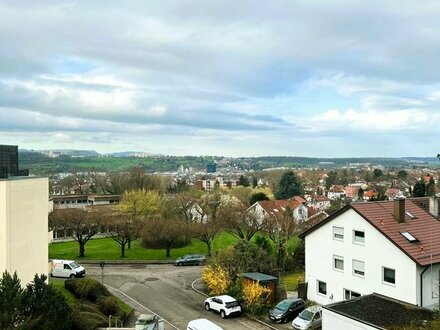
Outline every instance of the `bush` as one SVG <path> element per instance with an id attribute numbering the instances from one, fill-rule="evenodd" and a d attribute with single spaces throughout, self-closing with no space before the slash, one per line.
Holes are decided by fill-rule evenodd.
<path id="1" fill-rule="evenodd" d="M 243 298 L 245 305 L 246 309 L 253 315 L 258 315 L 267 309 L 268 301 L 271 291 L 269 288 L 264 287 L 257 282 L 253 282 L 243 286 Z"/>
<path id="2" fill-rule="evenodd" d="M 210 294 L 213 295 L 218 295 L 225 294 L 229 289 L 232 283 L 231 279 L 228 273 L 224 268 L 218 266 L 212 265 L 208 265 L 210 266 L 205 267 L 203 271 L 202 277 L 207 287 Z"/>
<path id="3" fill-rule="evenodd" d="M 74 279 L 65 281 L 65 288 L 72 292 L 76 297 L 82 300 L 86 299 L 92 302 L 96 302 L 99 298 L 111 296 L 108 290 L 99 282 L 93 279 L 89 278 L 85 278 L 81 279 Z"/>
<path id="4" fill-rule="evenodd" d="M 98 301 L 98 306 L 100 311 L 106 316 L 113 315 L 117 314 L 119 311 L 119 309 L 117 301 L 113 296 L 108 296 L 110 297 L 101 297 Z"/>
<path id="5" fill-rule="evenodd" d="M 145 248 L 150 249 L 164 249 L 167 247 L 166 246 L 163 242 L 156 238 L 151 236 L 146 235 L 146 236 L 142 238 L 141 243 L 140 245 Z M 179 248 L 187 246 L 187 245 L 191 244 L 191 239 L 189 239 L 182 237 L 177 240 L 173 243 L 171 247 L 174 248 Z"/>
<path id="6" fill-rule="evenodd" d="M 93 330 L 99 327 L 108 327 L 108 319 L 103 315 L 96 311 L 96 313 L 90 312 L 86 312 L 75 309 L 72 312 L 72 329 L 77 330 Z"/>

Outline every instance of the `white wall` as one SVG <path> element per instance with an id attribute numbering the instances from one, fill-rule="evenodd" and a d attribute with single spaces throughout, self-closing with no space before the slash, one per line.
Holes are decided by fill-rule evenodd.
<path id="1" fill-rule="evenodd" d="M 364 324 L 341 315 L 327 309 L 323 309 L 322 318 L 322 330 L 336 330 L 340 329 L 347 330 L 375 330 L 378 328 Z"/>
<path id="2" fill-rule="evenodd" d="M 35 273 L 47 275 L 48 249 L 48 178 L 18 178 L 12 179 L 0 180 L 0 272 L 6 270 L 12 274 L 16 270 L 23 286 L 33 280 Z"/>
<path id="3" fill-rule="evenodd" d="M 439 304 L 439 278 L 440 264 L 434 264 L 436 265 L 429 266 L 422 276 L 423 280 L 423 302 L 422 306 L 429 308 L 437 308 L 438 310 Z M 420 276 L 423 271 L 426 267 L 418 267 L 418 294 L 420 300 Z"/>
<path id="4" fill-rule="evenodd" d="M 414 304 L 418 304 L 417 289 L 417 275 L 415 263 L 410 259 L 399 249 L 353 210 L 350 209 L 306 236 L 305 242 L 306 256 L 305 260 L 306 268 L 305 278 L 308 283 L 308 298 L 320 304 L 326 304 L 344 300 L 343 290 L 347 289 L 364 295 L 375 292 Z M 382 266 L 395 269 L 396 273 L 396 285 L 391 285 L 382 282 Z M 365 277 L 360 277 L 353 274 L 352 259 L 365 261 Z M 353 229 L 365 231 L 365 245 L 360 245 L 353 243 Z M 344 271 L 333 269 L 333 255 L 344 256 Z M 344 227 L 344 241 L 333 239 L 333 226 Z M 327 295 L 317 294 L 317 280 L 327 282 Z M 333 295 L 333 299 L 329 298 Z"/>

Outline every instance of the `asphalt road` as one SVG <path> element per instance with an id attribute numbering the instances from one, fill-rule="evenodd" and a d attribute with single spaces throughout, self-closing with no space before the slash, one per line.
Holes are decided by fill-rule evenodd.
<path id="1" fill-rule="evenodd" d="M 237 317 L 222 319 L 219 315 L 212 312 L 205 311 L 204 304 L 205 297 L 193 290 L 191 285 L 194 280 L 200 277 L 202 267 L 194 266 L 176 267 L 172 265 L 135 265 L 113 266 L 105 265 L 104 270 L 104 284 L 119 290 L 113 293 L 120 295 L 126 294 L 125 299 L 133 299 L 138 302 L 140 306 L 131 301 L 141 313 L 153 312 L 161 317 L 166 321 L 165 330 L 178 329 L 185 330 L 187 323 L 191 320 L 199 318 L 206 318 L 219 325 L 226 330 L 239 330 L 244 329 L 255 330 L 271 328 L 244 317 Z M 101 281 L 101 268 L 97 265 L 86 265 L 86 274 Z M 291 329 L 290 323 L 282 326 L 276 325 L 277 329 Z"/>

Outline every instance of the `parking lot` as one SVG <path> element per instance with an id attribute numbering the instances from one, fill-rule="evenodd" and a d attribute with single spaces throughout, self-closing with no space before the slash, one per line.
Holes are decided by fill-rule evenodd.
<path id="1" fill-rule="evenodd" d="M 180 329 L 185 330 L 187 323 L 191 320 L 199 318 L 206 318 L 216 323 L 226 330 L 255 329 L 271 329 L 267 326 L 242 316 L 223 319 L 216 313 L 205 311 L 203 302 L 206 298 L 192 289 L 191 284 L 201 276 L 201 266 L 176 267 L 168 264 L 162 265 L 144 265 L 123 265 L 105 266 L 103 280 L 106 285 L 116 289 L 113 293 L 129 301 L 140 313 L 155 313 L 165 320 L 165 329 Z M 97 265 L 86 265 L 87 275 L 101 281 L 101 268 Z M 291 324 L 273 325 L 275 329 L 292 329 Z"/>

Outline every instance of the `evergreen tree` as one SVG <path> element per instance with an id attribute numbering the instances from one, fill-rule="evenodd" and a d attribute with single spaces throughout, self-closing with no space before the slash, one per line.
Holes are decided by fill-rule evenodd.
<path id="1" fill-rule="evenodd" d="M 435 182 L 433 178 L 434 177 L 431 177 L 428 184 L 426 186 L 426 196 L 433 196 L 435 193 Z"/>
<path id="2" fill-rule="evenodd" d="M 253 177 L 252 180 L 252 184 L 253 188 L 256 188 L 258 185 L 258 181 L 257 177 Z"/>
<path id="3" fill-rule="evenodd" d="M 266 194 L 262 192 L 260 192 L 252 194 L 250 201 L 250 205 L 252 205 L 258 201 L 269 200 L 268 196 Z"/>
<path id="4" fill-rule="evenodd" d="M 0 278 L 0 329 L 13 329 L 17 325 L 23 322 L 24 318 L 22 300 L 23 290 L 21 287 L 20 280 L 15 272 L 12 277 L 8 272 L 4 272 L 2 278 Z"/>
<path id="5" fill-rule="evenodd" d="M 246 187 L 250 186 L 250 184 L 248 178 L 242 175 L 239 178 L 239 185 L 242 186 Z"/>
<path id="6" fill-rule="evenodd" d="M 329 190 L 335 183 L 336 185 L 337 177 L 337 172 L 333 171 L 331 171 L 327 174 L 328 176 L 326 180 L 326 189 Z"/>
<path id="7" fill-rule="evenodd" d="M 417 182 L 414 186 L 413 193 L 413 197 L 425 197 L 426 193 L 426 186 L 422 178 L 421 180 Z"/>
<path id="8" fill-rule="evenodd" d="M 304 192 L 303 187 L 301 182 L 297 176 L 293 171 L 288 171 L 282 174 L 279 185 L 279 188 L 275 195 L 276 199 L 288 199 L 298 195 L 302 196 Z"/>

